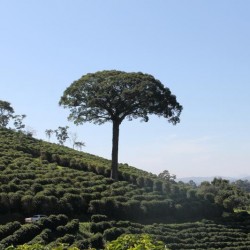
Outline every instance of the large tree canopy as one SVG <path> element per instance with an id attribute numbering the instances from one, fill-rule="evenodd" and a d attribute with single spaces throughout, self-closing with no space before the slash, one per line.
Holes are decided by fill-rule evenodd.
<path id="1" fill-rule="evenodd" d="M 121 71 L 112 70 L 110 71 L 102 71 L 94 73 L 90 73 L 83 76 L 78 80 L 73 82 L 65 91 L 58 104 L 70 109 L 70 114 L 68 118 L 78 125 L 87 122 L 92 122 L 98 124 L 102 124 L 108 121 L 113 122 L 113 140 L 111 177 L 117 180 L 118 174 L 118 152 L 119 130 L 119 126 L 126 117 L 129 120 L 140 118 L 147 123 L 150 115 L 155 115 L 164 117 L 171 123 L 175 125 L 180 121 L 179 117 L 183 107 L 177 102 L 176 98 L 167 87 L 165 87 L 159 80 L 155 79 L 152 75 L 140 73 L 129 73 Z"/>

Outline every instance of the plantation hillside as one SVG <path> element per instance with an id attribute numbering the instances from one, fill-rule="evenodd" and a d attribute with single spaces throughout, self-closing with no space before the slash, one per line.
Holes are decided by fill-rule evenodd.
<path id="1" fill-rule="evenodd" d="M 0 249 L 4 249 L 8 246 L 13 245 L 40 243 L 51 246 L 61 242 L 77 246 L 81 249 L 87 249 L 91 246 L 97 249 L 103 249 L 107 241 L 113 240 L 125 233 L 141 234 L 146 233 L 165 243 L 171 249 L 246 249 L 250 242 L 250 220 L 247 213 L 234 214 L 233 211 L 237 208 L 246 208 L 249 204 L 249 194 L 225 180 L 215 178 L 211 183 L 205 182 L 198 187 L 192 182 L 185 184 L 181 182 L 177 183 L 166 176 L 157 176 L 124 164 L 119 164 L 119 174 L 118 181 L 110 180 L 110 161 L 105 159 L 66 147 L 33 138 L 20 132 L 0 127 Z M 43 214 L 48 216 L 35 223 L 25 224 L 24 219 L 35 214 Z"/>

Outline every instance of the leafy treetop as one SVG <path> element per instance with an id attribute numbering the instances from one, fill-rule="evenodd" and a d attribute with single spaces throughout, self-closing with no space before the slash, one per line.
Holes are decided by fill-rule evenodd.
<path id="1" fill-rule="evenodd" d="M 183 107 L 176 101 L 176 97 L 172 95 L 170 90 L 164 86 L 161 82 L 150 75 L 141 73 L 130 73 L 112 70 L 113 71 L 102 71 L 94 73 L 90 73 L 83 76 L 78 80 L 73 82 L 65 91 L 59 103 L 59 104 L 70 108 L 70 112 L 69 119 L 74 121 L 77 124 L 81 124 L 85 122 L 93 122 L 97 124 L 101 124 L 110 121 L 117 121 L 120 123 L 126 118 L 130 120 L 138 118 L 142 118 L 142 120 L 147 122 L 149 119 L 149 115 L 153 114 L 167 118 L 169 122 L 175 124 L 179 122 L 179 117 Z"/>

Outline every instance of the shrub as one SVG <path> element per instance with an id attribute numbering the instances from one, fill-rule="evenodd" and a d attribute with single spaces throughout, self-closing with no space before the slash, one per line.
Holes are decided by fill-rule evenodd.
<path id="1" fill-rule="evenodd" d="M 57 239 L 56 242 L 61 243 L 66 243 L 70 245 L 72 245 L 74 243 L 75 237 L 74 235 L 70 234 L 65 234 L 64 236 Z"/>
<path id="2" fill-rule="evenodd" d="M 37 222 L 39 223 L 37 223 L 40 227 L 45 228 L 49 228 L 47 229 L 55 230 L 58 226 L 63 225 L 65 225 L 68 221 L 68 217 L 66 215 L 60 214 L 58 215 L 52 215 Z"/>
<path id="3" fill-rule="evenodd" d="M 142 201 L 141 205 L 143 209 L 146 216 L 149 216 L 153 218 L 157 218 L 168 217 L 173 214 L 172 203 L 172 201 L 170 200 L 165 200 L 161 201 L 157 200 L 154 200 L 150 201 Z"/>
<path id="4" fill-rule="evenodd" d="M 32 224 L 28 224 L 30 225 L 24 225 L 13 233 L 13 234 L 7 237 L 1 241 L 1 244 L 5 246 L 6 247 L 12 244 L 15 245 L 19 244 L 23 244 L 30 241 L 32 239 L 40 232 L 40 230 L 39 226 Z"/>
<path id="5" fill-rule="evenodd" d="M 102 221 L 102 222 L 95 223 L 91 223 L 90 226 L 90 231 L 93 233 L 98 233 L 98 232 L 102 233 L 107 229 L 112 227 L 112 223 L 106 221 Z"/>
<path id="6" fill-rule="evenodd" d="M 103 221 L 107 221 L 108 217 L 105 215 L 100 214 L 96 214 L 91 216 L 91 221 L 96 223 L 99 222 Z"/>
<path id="7" fill-rule="evenodd" d="M 116 249 L 123 250 L 128 250 L 126 249 L 135 250 L 144 249 L 157 250 L 161 250 L 166 249 L 163 242 L 154 240 L 151 236 L 146 234 L 139 235 L 135 235 L 127 234 L 129 235 L 125 235 L 121 236 L 117 239 L 111 242 L 106 245 L 105 250 L 118 250 Z"/>
<path id="8" fill-rule="evenodd" d="M 98 233 L 94 235 L 88 240 L 88 246 L 90 246 L 94 248 L 101 249 L 103 248 L 103 237 L 101 233 Z"/>
<path id="9" fill-rule="evenodd" d="M 5 225 L 1 225 L 0 228 L 0 239 L 2 239 L 8 236 L 9 235 L 13 234 L 16 230 L 18 230 L 21 226 L 20 222 L 16 221 L 8 223 Z"/>
<path id="10" fill-rule="evenodd" d="M 66 234 L 76 234 L 79 230 L 79 221 L 77 219 L 73 219 L 73 220 L 69 222 L 64 226 L 59 226 L 58 225 L 57 230 L 61 235 Z"/>
<path id="11" fill-rule="evenodd" d="M 103 238 L 104 238 L 106 242 L 109 241 L 115 240 L 118 237 L 124 233 L 125 233 L 125 229 L 121 228 L 113 227 L 112 228 L 106 229 L 103 234 Z"/>
<path id="12" fill-rule="evenodd" d="M 29 244 L 33 244 L 37 243 L 41 244 L 46 245 L 48 244 L 51 238 L 52 232 L 50 229 L 44 229 L 44 230 L 29 242 Z"/>

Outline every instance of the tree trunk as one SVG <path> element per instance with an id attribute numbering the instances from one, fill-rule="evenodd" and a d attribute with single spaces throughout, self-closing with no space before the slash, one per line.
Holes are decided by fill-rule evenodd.
<path id="1" fill-rule="evenodd" d="M 111 178 L 115 180 L 118 180 L 118 153 L 119 135 L 119 129 L 120 123 L 116 121 L 113 121 L 113 131 L 112 148 L 112 157 L 111 174 Z"/>

